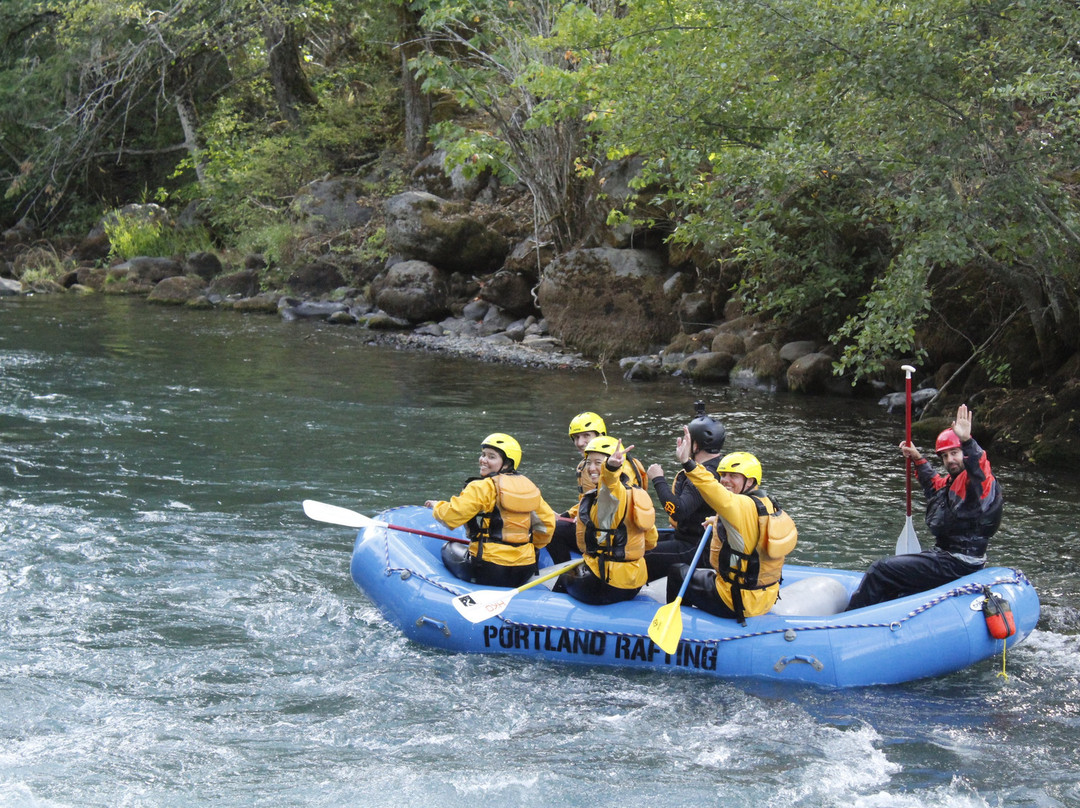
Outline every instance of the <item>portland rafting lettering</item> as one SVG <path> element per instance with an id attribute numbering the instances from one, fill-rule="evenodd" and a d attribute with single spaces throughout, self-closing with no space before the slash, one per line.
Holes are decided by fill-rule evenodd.
<path id="1" fill-rule="evenodd" d="M 589 630 L 539 626 L 487 625 L 483 628 L 484 648 L 514 651 L 543 651 L 551 653 L 600 657 L 613 655 L 613 659 L 646 662 L 661 662 L 666 665 L 704 670 L 717 670 L 717 647 L 693 643 L 680 643 L 674 654 L 667 654 L 649 638 L 607 634 Z"/>

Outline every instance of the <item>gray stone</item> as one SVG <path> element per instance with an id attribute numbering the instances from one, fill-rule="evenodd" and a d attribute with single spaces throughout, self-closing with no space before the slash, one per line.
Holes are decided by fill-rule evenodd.
<path id="1" fill-rule="evenodd" d="M 484 300 L 475 299 L 470 301 L 463 307 L 462 316 L 467 319 L 475 321 L 483 320 L 488 311 L 491 307 L 490 303 Z"/>
<path id="2" fill-rule="evenodd" d="M 196 274 L 208 282 L 223 272 L 223 267 L 220 260 L 216 254 L 206 251 L 190 253 L 185 260 L 185 274 Z"/>
<path id="3" fill-rule="evenodd" d="M 378 311 L 360 318 L 359 323 L 372 330 L 403 330 L 408 329 L 411 325 L 409 321 L 402 318 L 395 317 L 385 312 Z"/>
<path id="4" fill-rule="evenodd" d="M 463 166 L 448 167 L 446 162 L 447 154 L 444 150 L 437 150 L 419 163 L 413 172 L 413 178 L 421 182 L 429 193 L 447 198 L 474 200 L 495 181 L 489 169 L 475 173 L 467 172 Z"/>
<path id="5" fill-rule="evenodd" d="M 196 298 L 203 296 L 206 290 L 206 280 L 196 275 L 185 275 L 166 278 L 157 283 L 147 297 L 148 302 L 166 305 L 186 305 Z"/>
<path id="6" fill-rule="evenodd" d="M 251 297 L 258 293 L 260 282 L 258 271 L 251 269 L 246 269 L 218 276 L 211 281 L 209 288 L 211 293 L 226 296 L 236 295 L 242 297 Z"/>
<path id="7" fill-rule="evenodd" d="M 483 274 L 497 270 L 508 253 L 510 245 L 505 237 L 489 228 L 478 219 L 468 214 L 466 207 L 459 203 L 450 203 L 439 197 L 423 192 L 411 191 L 394 196 L 384 203 L 388 247 L 409 259 L 424 261 L 450 272 L 459 271 L 475 274 Z"/>
<path id="8" fill-rule="evenodd" d="M 828 391 L 829 383 L 833 376 L 832 370 L 834 359 L 826 353 L 807 353 L 792 362 L 787 371 L 787 382 L 789 390 L 794 392 L 815 393 L 823 393 Z"/>
<path id="9" fill-rule="evenodd" d="M 696 381 L 711 382 L 723 382 L 728 380 L 732 368 L 737 360 L 731 355 L 726 353 L 707 352 L 693 354 L 685 359 L 681 366 L 683 373 Z"/>
<path id="10" fill-rule="evenodd" d="M 534 282 L 539 279 L 540 274 L 555 256 L 554 245 L 550 242 L 538 242 L 531 237 L 517 243 L 505 260 L 503 268 L 518 273 Z"/>
<path id="11" fill-rule="evenodd" d="M 484 336 L 497 333 L 502 332 L 514 322 L 514 318 L 496 306 L 492 306 L 485 316 L 480 326 L 480 334 Z"/>
<path id="12" fill-rule="evenodd" d="M 403 261 L 390 268 L 383 277 L 373 284 L 375 303 L 383 310 L 394 317 L 417 323 L 441 318 L 448 312 L 447 291 L 447 280 L 445 274 L 431 264 L 421 261 Z"/>
<path id="13" fill-rule="evenodd" d="M 327 261 L 319 260 L 302 266 L 289 276 L 285 283 L 294 293 L 305 296 L 310 295 L 314 296 L 326 294 L 344 285 L 345 281 L 338 267 Z"/>
<path id="14" fill-rule="evenodd" d="M 740 359 L 731 372 L 729 382 L 734 387 L 752 388 L 775 392 L 785 388 L 787 381 L 787 363 L 780 359 L 778 351 L 772 344 L 765 344 Z"/>
<path id="15" fill-rule="evenodd" d="M 659 375 L 659 369 L 648 362 L 638 361 L 631 364 L 626 370 L 624 374 L 624 379 L 634 381 L 651 381 L 656 379 Z"/>
<path id="16" fill-rule="evenodd" d="M 533 283 L 526 277 L 518 273 L 505 270 L 500 270 L 486 281 L 480 291 L 480 298 L 499 306 L 503 310 L 519 316 L 523 316 L 536 310 L 536 304 L 532 293 Z"/>
<path id="17" fill-rule="evenodd" d="M 711 350 L 717 352 L 728 353 L 735 356 L 739 356 L 743 355 L 747 352 L 745 342 L 743 338 L 737 334 L 721 331 L 716 334 L 713 339 L 711 345 Z"/>
<path id="18" fill-rule="evenodd" d="M 544 269 L 537 292 L 539 303 L 545 314 L 551 334 L 592 356 L 613 356 L 644 352 L 654 345 L 666 343 L 678 329 L 678 321 L 663 290 L 663 283 L 669 272 L 660 255 L 653 251 L 595 248 L 574 250 L 557 257 Z"/>
<path id="19" fill-rule="evenodd" d="M 131 259 L 124 265 L 117 265 L 114 269 L 125 265 L 129 270 L 131 279 L 155 284 L 166 278 L 185 275 L 184 267 L 179 261 L 169 258 L 146 256 L 139 256 Z"/>
<path id="20" fill-rule="evenodd" d="M 364 202 L 361 182 L 352 178 L 338 177 L 312 182 L 300 189 L 293 203 L 293 209 L 298 218 L 309 230 L 321 232 L 340 231 L 361 227 L 369 222 L 376 212 L 374 208 Z"/>
<path id="21" fill-rule="evenodd" d="M 343 312 L 348 312 L 348 307 L 342 302 L 299 301 L 292 298 L 283 297 L 278 303 L 280 312 L 284 320 L 289 321 L 300 319 L 327 319 L 333 315 Z"/>
<path id="22" fill-rule="evenodd" d="M 815 351 L 817 346 L 816 342 L 804 340 L 785 343 L 780 349 L 779 355 L 782 360 L 789 362 L 793 362 L 802 357 Z"/>

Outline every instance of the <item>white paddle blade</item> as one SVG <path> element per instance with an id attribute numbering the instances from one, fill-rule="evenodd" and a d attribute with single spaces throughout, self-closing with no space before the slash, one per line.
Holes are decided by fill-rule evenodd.
<path id="1" fill-rule="evenodd" d="M 503 592 L 492 590 L 479 590 L 452 598 L 452 604 L 459 614 L 471 623 L 479 623 L 498 615 L 503 611 L 517 590 L 510 590 Z"/>
<path id="2" fill-rule="evenodd" d="M 302 505 L 306 515 L 313 520 L 359 529 L 382 524 L 360 513 L 344 508 L 311 500 L 305 500 Z"/>
<path id="3" fill-rule="evenodd" d="M 908 516 L 905 525 L 898 538 L 896 546 L 896 555 L 917 554 L 921 552 L 921 547 L 914 529 L 911 516 Z"/>

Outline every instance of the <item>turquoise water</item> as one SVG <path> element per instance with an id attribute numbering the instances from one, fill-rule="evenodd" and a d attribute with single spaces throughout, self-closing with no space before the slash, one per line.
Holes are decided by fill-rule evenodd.
<path id="1" fill-rule="evenodd" d="M 1075 750 L 1080 743 L 1077 567 L 1080 479 L 997 463 L 1008 497 L 1006 521 L 992 546 L 993 562 L 1021 567 L 1038 587 L 1044 604 L 1039 630 L 1007 658 L 1008 678 L 1000 677 L 1001 659 L 936 680 L 840 692 L 536 664 L 520 660 L 443 654 L 404 641 L 352 585 L 348 571 L 353 532 L 306 520 L 299 503 L 310 497 L 373 514 L 386 507 L 450 496 L 475 469 L 479 440 L 490 431 L 512 432 L 524 444 L 524 468 L 558 510 L 574 501 L 567 422 L 580 409 L 596 409 L 643 458 L 674 470 L 673 439 L 699 397 L 728 425 L 728 449 L 752 449 L 763 459 L 767 484 L 800 522 L 799 562 L 860 568 L 891 549 L 903 524 L 903 476 L 896 449 L 903 423 L 870 402 L 776 396 L 665 381 L 637 386 L 597 372 L 523 370 L 366 345 L 363 331 L 254 315 L 166 310 L 125 298 L 55 298 L 0 300 L 0 804 L 7 806 L 386 806 L 407 804 L 621 806 L 643 801 L 672 805 L 927 806 L 1076 806 L 1080 800 Z"/>

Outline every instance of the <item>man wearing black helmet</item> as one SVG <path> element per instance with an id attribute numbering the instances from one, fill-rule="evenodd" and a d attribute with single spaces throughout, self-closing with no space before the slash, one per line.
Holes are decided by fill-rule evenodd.
<path id="1" fill-rule="evenodd" d="M 665 577 L 672 564 L 690 564 L 703 534 L 703 521 L 716 514 L 681 469 L 677 474 L 673 485 L 669 487 L 660 464 L 652 464 L 646 472 L 655 489 L 656 493 L 674 528 L 673 537 L 657 543 L 656 547 L 645 555 L 649 582 Z M 724 424 L 705 414 L 704 402 L 696 402 L 696 416 L 687 427 L 692 441 L 691 458 L 716 475 L 726 435 Z"/>

